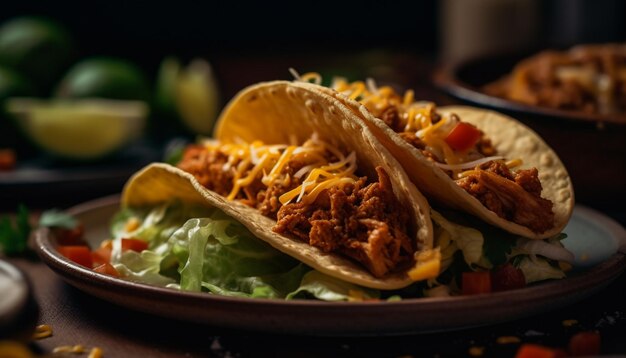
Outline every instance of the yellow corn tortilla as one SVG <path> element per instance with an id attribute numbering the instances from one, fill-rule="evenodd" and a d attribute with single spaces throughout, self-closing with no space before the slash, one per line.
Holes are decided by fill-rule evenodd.
<path id="1" fill-rule="evenodd" d="M 555 236 L 563 230 L 571 216 L 575 202 L 573 186 L 566 168 L 558 156 L 540 136 L 531 129 L 510 117 L 498 112 L 466 106 L 457 106 L 439 107 L 438 112 L 444 115 L 455 113 L 464 121 L 472 124 L 484 132 L 491 140 L 499 155 L 509 159 L 522 159 L 524 168 L 534 167 L 538 169 L 540 180 L 542 184 L 542 197 L 553 202 L 554 227 L 541 233 L 537 233 L 526 227 L 500 217 L 488 209 L 477 199 L 458 186 L 448 175 L 429 160 L 417 149 L 403 139 L 380 119 L 375 117 L 361 104 L 329 88 L 309 83 L 301 83 L 301 85 L 339 99 L 349 107 L 351 111 L 359 116 L 380 141 L 402 165 L 412 181 L 424 195 L 438 204 L 467 212 L 495 226 L 517 235 L 532 239 L 543 239 Z"/>
<path id="2" fill-rule="evenodd" d="M 357 154 L 358 172 L 371 178 L 377 178 L 375 167 L 380 166 L 388 173 L 395 194 L 404 209 L 411 211 L 411 225 L 415 232 L 414 241 L 419 252 L 433 248 L 433 230 L 429 212 L 430 208 L 426 200 L 412 183 L 402 167 L 396 160 L 380 143 L 363 122 L 341 102 L 330 96 L 287 81 L 275 81 L 252 86 L 240 92 L 225 108 L 216 125 L 215 138 L 225 143 L 240 140 L 249 141 L 260 140 L 267 144 L 279 144 L 302 143 L 315 132 L 323 139 L 337 145 L 347 152 L 353 151 Z M 218 208 L 247 227 L 255 236 L 281 251 L 328 275 L 367 287 L 381 289 L 395 289 L 407 286 L 413 282 L 406 272 L 393 273 L 383 278 L 376 278 L 365 268 L 338 254 L 328 254 L 300 240 L 272 232 L 276 221 L 264 216 L 256 209 L 234 201 L 229 201 L 220 195 L 205 188 L 190 174 L 167 164 L 157 163 L 148 166 L 133 176 L 124 187 L 121 205 L 131 207 L 155 205 L 176 198 L 189 202 Z"/>

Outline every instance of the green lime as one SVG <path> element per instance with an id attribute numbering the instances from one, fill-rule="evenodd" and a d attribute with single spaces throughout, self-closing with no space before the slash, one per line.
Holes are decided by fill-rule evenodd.
<path id="1" fill-rule="evenodd" d="M 12 98 L 7 101 L 7 110 L 15 115 L 18 125 L 33 142 L 47 152 L 60 157 L 81 160 L 90 160 L 100 158 L 121 149 L 142 134 L 149 108 L 145 102 L 137 101 L 102 99 L 64 99 L 44 100 L 28 98 Z"/>
<path id="2" fill-rule="evenodd" d="M 65 28 L 58 23 L 46 18 L 29 16 L 25 16 L 12 19 L 4 23 L 0 28 L 0 64 L 14 69 L 31 79 L 40 91 L 45 90 L 55 81 L 70 62 L 74 53 L 73 41 Z"/>
<path id="3" fill-rule="evenodd" d="M 210 135 L 220 109 L 220 91 L 211 66 L 208 62 L 202 59 L 193 59 L 188 66 L 182 67 L 178 60 L 174 58 L 166 58 L 161 65 L 157 81 L 156 107 L 170 117 L 176 117 L 192 134 Z"/>
<path id="4" fill-rule="evenodd" d="M 83 60 L 72 67 L 63 78 L 56 91 L 56 96 L 66 98 L 78 98 L 95 97 L 115 99 L 149 101 L 150 99 L 150 87 L 146 78 L 139 67 L 128 61 L 116 58 L 98 57 Z"/>

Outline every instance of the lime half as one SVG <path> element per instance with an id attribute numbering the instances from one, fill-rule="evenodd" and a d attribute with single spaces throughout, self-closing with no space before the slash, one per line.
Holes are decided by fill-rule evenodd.
<path id="1" fill-rule="evenodd" d="M 220 91 L 211 65 L 203 59 L 193 59 L 188 66 L 182 67 L 176 58 L 166 58 L 162 63 L 159 73 L 157 93 L 157 105 L 167 114 L 175 114 L 186 128 L 195 134 L 210 135 L 220 109 Z"/>
<path id="2" fill-rule="evenodd" d="M 7 101 L 7 110 L 14 115 L 19 126 L 33 142 L 47 152 L 61 157 L 80 160 L 88 160 L 100 158 L 118 150 L 140 136 L 143 130 L 148 112 L 148 107 L 146 103 L 139 101 L 128 101 L 104 99 L 44 100 L 27 98 L 12 98 Z"/>

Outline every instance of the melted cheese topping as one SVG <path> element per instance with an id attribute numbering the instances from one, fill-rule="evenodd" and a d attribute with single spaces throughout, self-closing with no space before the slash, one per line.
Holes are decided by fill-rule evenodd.
<path id="1" fill-rule="evenodd" d="M 291 145 L 267 145 L 260 141 L 255 141 L 251 143 L 235 143 L 223 144 L 213 140 L 208 140 L 203 143 L 207 149 L 220 152 L 228 156 L 228 160 L 223 169 L 234 171 L 233 188 L 226 198 L 233 201 L 242 190 L 254 183 L 257 178 L 261 177 L 262 184 L 269 188 L 275 185 L 288 186 L 292 179 L 291 175 L 283 173 L 286 164 L 293 160 L 299 160 L 306 164 L 293 174 L 293 178 L 299 179 L 306 176 L 301 185 L 285 193 L 279 197 L 280 204 L 286 204 L 295 198 L 297 202 L 313 202 L 322 191 L 331 187 L 355 183 L 357 178 L 354 174 L 357 168 L 355 152 L 345 155 L 335 146 L 320 139 L 315 134 L 301 146 Z"/>

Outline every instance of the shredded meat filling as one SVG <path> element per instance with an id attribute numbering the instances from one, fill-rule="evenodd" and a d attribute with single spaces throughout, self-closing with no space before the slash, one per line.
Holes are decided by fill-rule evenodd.
<path id="1" fill-rule="evenodd" d="M 456 181 L 459 186 L 476 198 L 488 209 L 494 212 L 501 217 L 526 227 L 537 233 L 542 233 L 554 226 L 554 214 L 552 210 L 552 202 L 540 196 L 542 188 L 536 168 L 522 170 L 512 173 L 502 161 L 493 161 L 484 164 L 473 173 Z"/>
<path id="2" fill-rule="evenodd" d="M 381 277 L 412 262 L 414 249 L 407 233 L 409 229 L 409 214 L 403 209 L 395 196 L 387 173 L 381 168 L 376 168 L 379 180 L 366 186 L 366 178 L 360 178 L 356 183 L 324 190 L 311 202 L 303 201 L 280 205 L 279 196 L 301 185 L 302 179 L 295 178 L 294 174 L 309 163 L 299 160 L 290 160 L 281 171 L 285 179 L 268 187 L 262 183 L 262 174 L 255 178 L 251 184 L 243 188 L 234 199 L 260 210 L 260 214 L 278 220 L 273 230 L 278 233 L 296 237 L 326 252 L 339 252 L 359 262 L 369 269 L 374 276 Z M 216 150 L 209 150 L 200 146 L 188 147 L 178 167 L 193 175 L 203 185 L 225 197 L 232 191 L 236 165 L 227 165 L 229 157 Z"/>
<path id="3" fill-rule="evenodd" d="M 191 174 L 205 187 L 222 195 L 226 195 L 232 190 L 234 173 L 232 170 L 223 170 L 228 160 L 228 156 L 218 151 L 208 151 L 203 146 L 197 145 L 193 145 L 186 148 L 181 161 L 178 165 L 179 168 Z"/>
<path id="4" fill-rule="evenodd" d="M 488 209 L 505 219 L 527 227 L 535 232 L 541 233 L 553 227 L 554 223 L 553 202 L 541 197 L 542 185 L 538 178 L 538 172 L 536 168 L 524 170 L 519 170 L 514 173 L 501 161 L 490 161 L 482 165 L 474 173 L 457 180 L 455 182 L 471 195 L 475 197 Z M 381 119 L 405 141 L 417 149 L 428 159 L 442 164 L 445 161 L 429 150 L 425 142 L 417 136 L 414 131 L 404 131 L 404 123 L 396 106 L 390 106 L 381 112 Z M 496 155 L 497 153 L 490 140 L 481 131 L 481 135 L 475 146 L 474 150 L 484 157 Z M 434 124 L 442 119 L 437 115 L 434 107 L 430 114 Z M 451 120 L 457 122 L 461 120 L 452 113 Z M 447 170 L 448 175 L 453 175 L 452 171 Z"/>
<path id="5" fill-rule="evenodd" d="M 278 233 L 294 235 L 325 252 L 339 251 L 364 264 L 376 277 L 381 277 L 411 261 L 414 249 L 407 234 L 408 213 L 400 208 L 400 204 L 393 194 L 388 175 L 382 168 L 376 168 L 380 181 L 367 185 L 364 177 L 352 185 L 347 185 L 342 188 L 333 187 L 320 194 L 312 204 L 302 202 L 285 204 L 278 212 L 278 221 L 273 230 Z"/>

